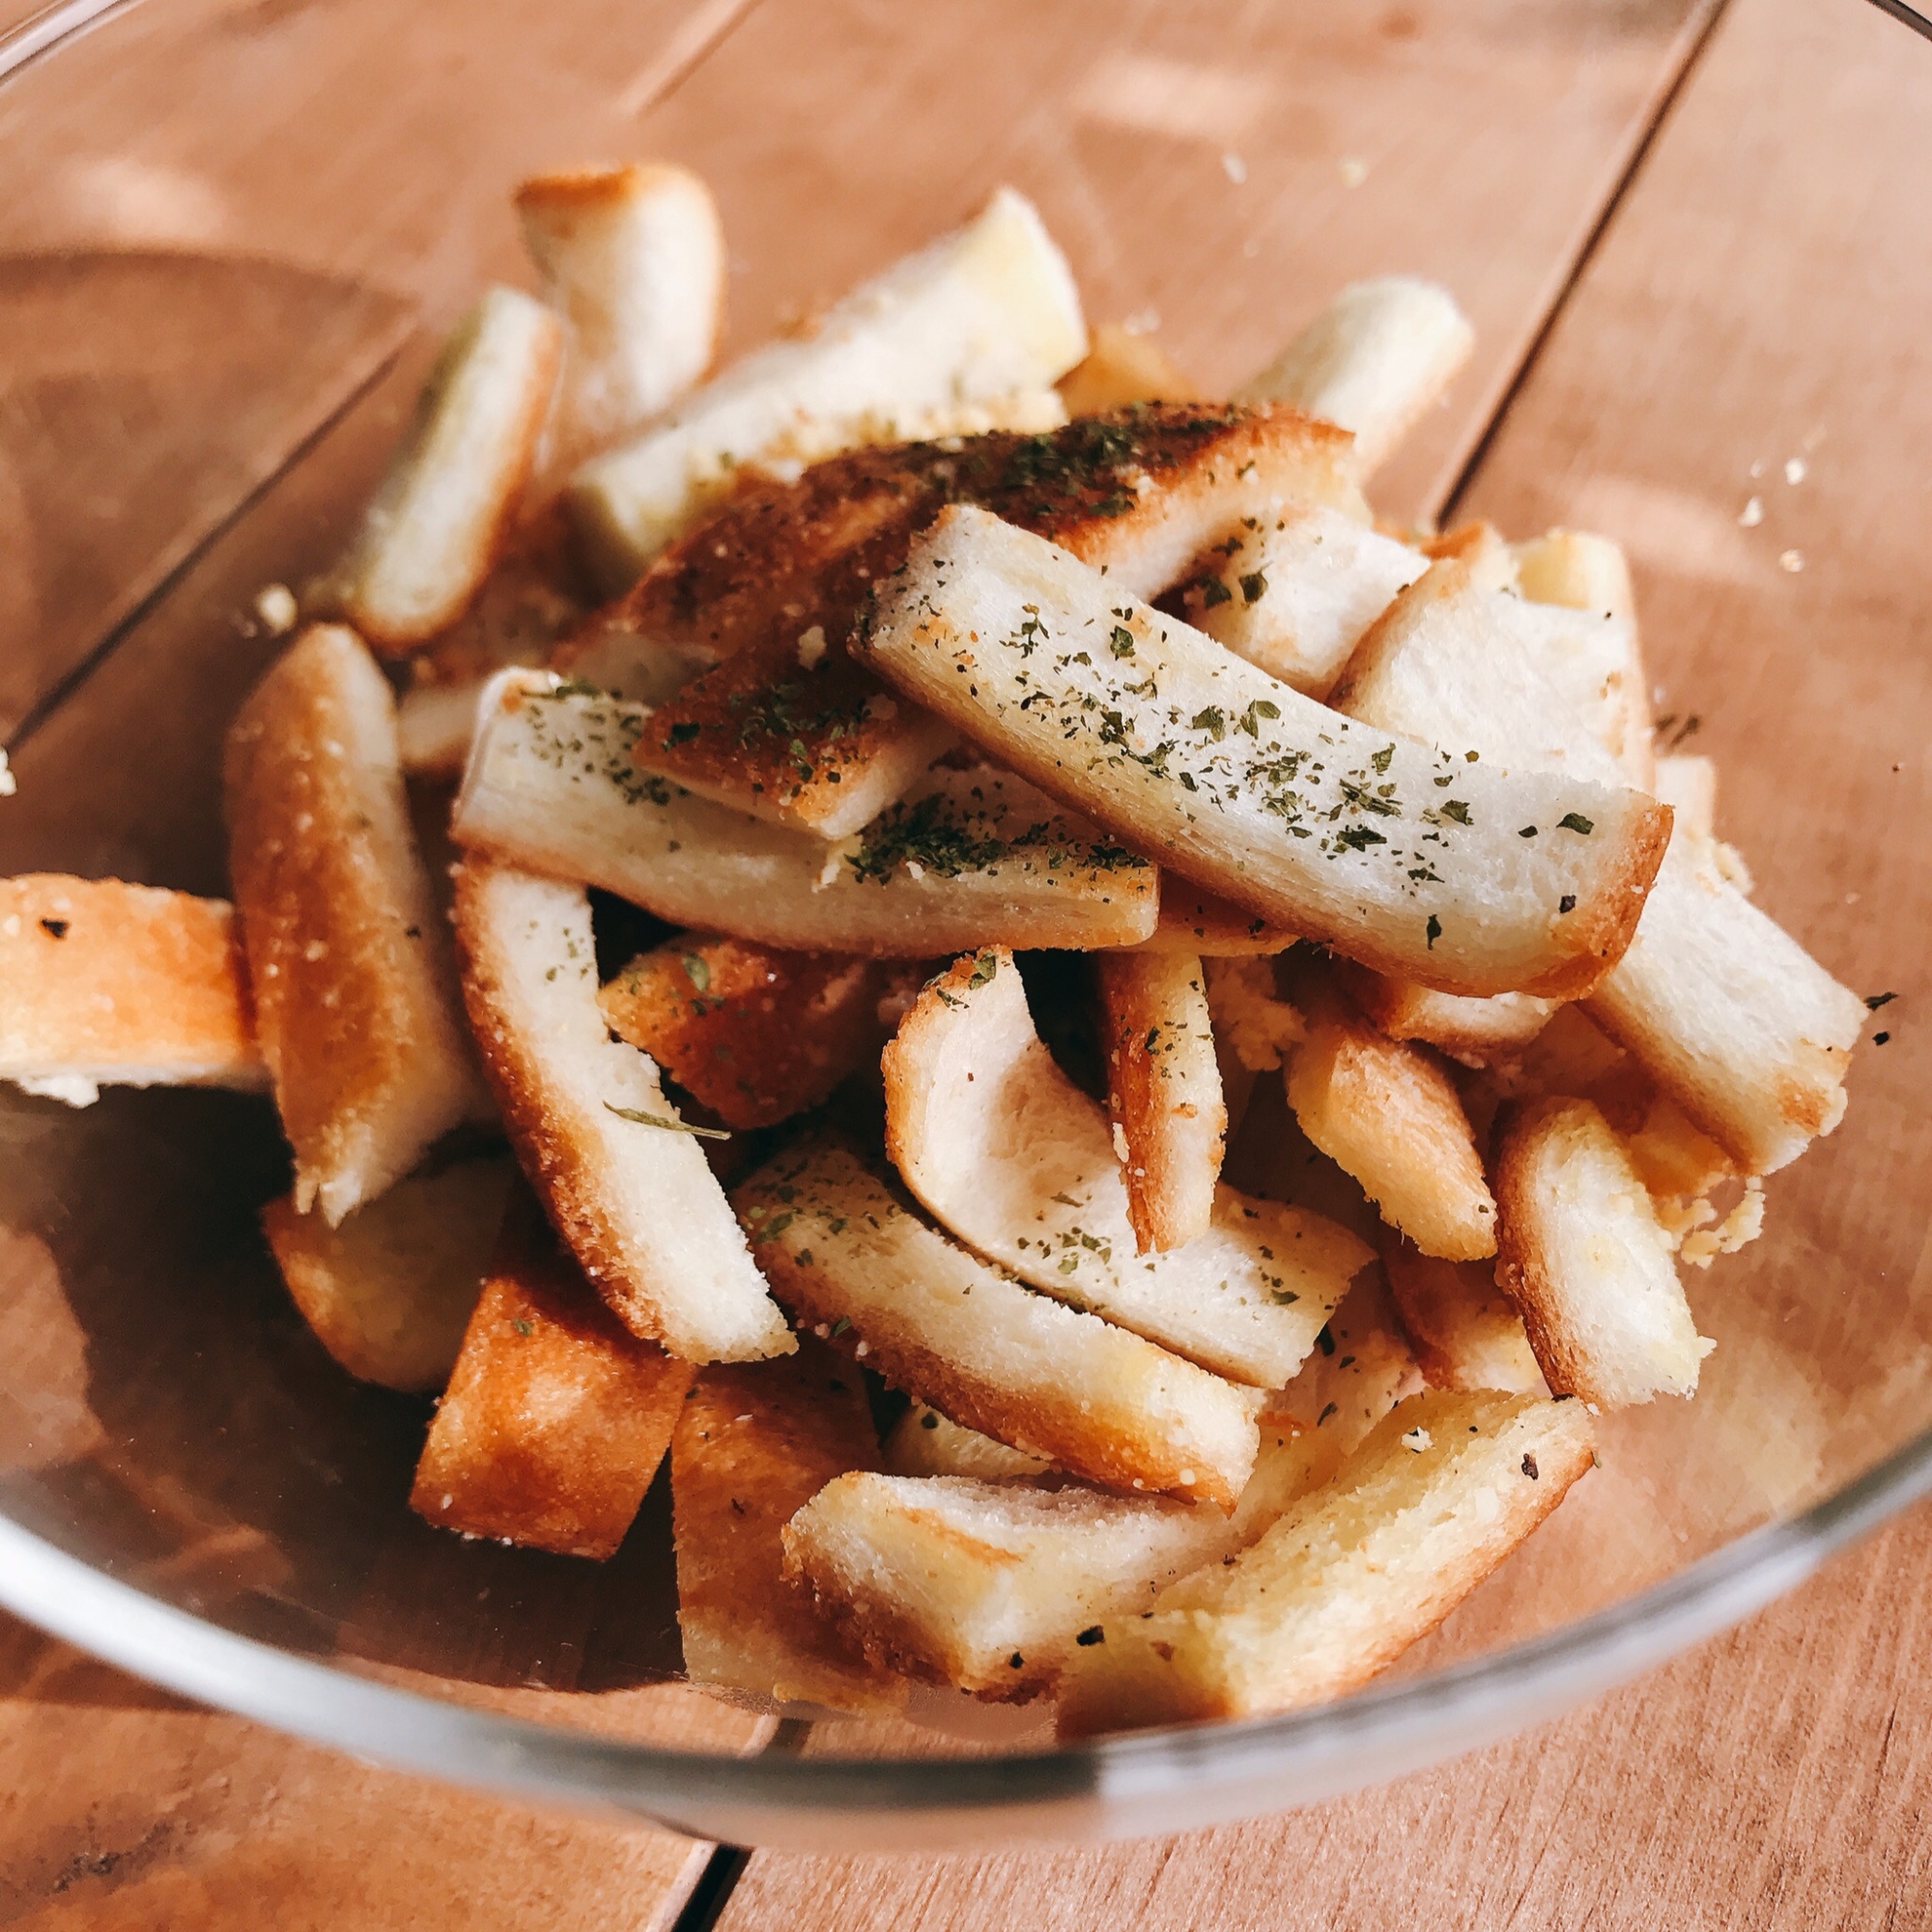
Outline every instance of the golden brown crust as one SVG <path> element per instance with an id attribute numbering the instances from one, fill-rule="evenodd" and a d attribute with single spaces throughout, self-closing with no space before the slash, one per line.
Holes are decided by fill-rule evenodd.
<path id="1" fill-rule="evenodd" d="M 1420 1040 L 1466 1065 L 1483 1068 L 1512 1059 L 1537 1037 L 1555 1009 L 1551 1004 L 1529 995 L 1508 994 L 1479 1000 L 1445 994 L 1359 967 L 1353 961 L 1335 961 L 1336 977 L 1351 1000 L 1377 1027 L 1394 1040 Z"/>
<path id="2" fill-rule="evenodd" d="M 753 1366 L 711 1367 L 702 1372 L 680 1409 L 672 1439 L 672 1493 L 680 1625 L 691 1680 L 774 1698 L 859 1709 L 892 1707 L 900 1694 L 884 1671 L 868 1664 L 814 1607 L 809 1593 L 783 1579 L 781 1533 L 788 1520 L 834 1478 L 852 1469 L 877 1469 L 877 1442 L 859 1374 L 808 1336 L 793 1356 Z"/>
<path id="3" fill-rule="evenodd" d="M 1107 1071 L 1107 1101 L 1127 1195 L 1127 1213 L 1141 1253 L 1177 1247 L 1207 1232 L 1224 1151 L 1227 1121 L 1201 961 L 1196 955 L 1099 954 L 1094 961 Z"/>
<path id="4" fill-rule="evenodd" d="M 695 1368 L 630 1335 L 601 1302 L 557 1242 L 533 1197 L 519 1186 L 416 1470 L 411 1502 L 417 1515 L 441 1527 L 600 1561 L 615 1553 L 668 1446 Z"/>
<path id="5" fill-rule="evenodd" d="M 1106 951 L 1132 953 L 1176 953 L 1207 958 L 1234 958 L 1271 955 L 1285 952 L 1296 943 L 1298 936 L 1165 869 L 1160 880 L 1160 910 L 1154 933 L 1134 947 L 1111 948 Z"/>
<path id="6" fill-rule="evenodd" d="M 770 1125 L 824 1101 L 841 1081 L 876 1059 L 891 1031 L 880 1019 L 881 1003 L 896 990 L 910 994 L 920 983 L 920 968 L 840 954 L 784 952 L 728 936 L 684 934 L 634 958 L 600 990 L 599 1005 L 613 1033 L 651 1056 L 668 1075 L 729 1127 L 747 1129 Z"/>
<path id="7" fill-rule="evenodd" d="M 0 1079 L 157 1084 L 193 1083 L 259 1089 L 266 1082 L 230 904 L 118 880 L 85 880 L 62 874 L 34 874 L 0 881 Z"/>
<path id="8" fill-rule="evenodd" d="M 1671 840 L 1673 814 L 1670 807 L 1652 801 L 1630 817 L 1620 848 L 1621 866 L 1570 917 L 1565 935 L 1577 948 L 1571 958 L 1515 989 L 1535 996 L 1562 1001 L 1583 998 L 1621 959 L 1633 940 L 1647 898 Z"/>
<path id="9" fill-rule="evenodd" d="M 257 686 L 230 727 L 224 764 L 224 797 L 236 903 L 255 998 L 258 1036 L 297 1163 L 297 1201 L 304 1209 L 318 1197 L 331 1224 L 409 1171 L 431 1143 L 481 1106 L 481 1087 L 459 1017 L 445 934 L 408 821 L 389 688 L 354 632 L 320 625 L 308 631 Z"/>
<path id="10" fill-rule="evenodd" d="M 858 829 L 946 747 L 952 732 L 887 693 L 874 674 L 846 654 L 874 584 L 899 569 L 914 539 L 949 502 L 976 502 L 1096 564 L 1154 558 L 1149 593 L 1164 588 L 1250 498 L 1289 493 L 1344 503 L 1353 501 L 1343 469 L 1348 438 L 1289 411 L 1148 403 L 1029 437 L 1013 433 L 854 450 L 812 467 L 796 485 L 750 484 L 668 551 L 624 601 L 625 619 L 653 640 L 704 643 L 725 659 L 661 708 L 637 752 L 640 763 L 704 794 L 838 837 Z"/>

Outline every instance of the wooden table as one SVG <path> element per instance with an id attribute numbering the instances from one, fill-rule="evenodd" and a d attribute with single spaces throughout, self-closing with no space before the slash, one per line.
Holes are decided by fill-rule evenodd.
<path id="1" fill-rule="evenodd" d="M 155 813 L 138 832 L 77 821 L 34 861 L 112 871 L 166 850 L 176 884 L 213 888 L 220 863 L 170 803 L 206 781 L 205 754 L 165 728 L 185 668 L 204 706 L 237 694 L 260 660 L 218 625 L 270 571 L 301 568 L 341 513 L 329 491 L 374 468 L 421 359 L 398 296 L 440 322 L 482 275 L 518 273 L 502 188 L 529 166 L 590 152 L 668 152 L 714 180 L 733 241 L 732 347 L 851 282 L 1009 178 L 1037 197 L 1099 316 L 1158 312 L 1166 346 L 1211 385 L 1236 379 L 1349 276 L 1410 267 L 1457 287 L 1483 332 L 1478 360 L 1378 488 L 1391 512 L 1481 511 L 1519 531 L 1564 520 L 1614 529 L 1633 550 L 1649 628 L 1674 639 L 1668 677 L 1692 697 L 1725 684 L 1739 636 L 1795 662 L 1817 626 L 1866 626 L 1905 646 L 1932 590 L 1918 501 L 1932 422 L 1921 343 L 1932 282 L 1932 53 L 1855 0 L 1587 0 L 1162 6 L 1144 0 L 911 10 L 855 0 L 675 0 L 563 10 L 512 0 L 395 16 L 365 0 L 153 5 L 0 93 L 0 121 L 29 98 L 53 163 L 0 210 L 0 250 L 142 243 L 279 257 L 241 296 L 313 317 L 313 355 L 298 366 L 214 370 L 145 348 L 129 379 L 155 430 L 116 477 L 143 552 L 104 582 L 84 532 L 47 534 L 0 490 L 0 534 L 22 564 L 0 588 L 0 621 L 31 640 L 0 668 L 0 714 L 21 780 L 154 720 Z M 1915 1926 L 1932 1922 L 1926 1806 L 1932 1690 L 1916 1665 L 1932 1599 L 1932 1518 L 1919 1513 L 1747 1626 L 1592 1707 L 1436 1771 L 1286 1818 L 1113 1850 L 871 1861 L 761 1855 L 708 1866 L 706 1848 L 435 1789 L 177 1703 L 16 1628 L 0 1628 L 0 1925 L 606 1927 L 992 1927 Z M 422 115 L 422 166 L 367 218 L 334 102 L 368 99 L 370 112 Z M 0 450 L 30 456 L 79 419 L 0 417 Z M 543 51 L 514 76 L 465 59 L 497 31 Z M 399 58 L 450 76 L 403 102 L 369 80 Z M 285 465 L 324 426 L 338 455 L 327 486 Z M 1828 489 L 1751 480 L 1803 447 Z M 1735 689 L 1713 743 L 1750 732 L 1752 694 Z M 1847 561 L 1863 554 L 1906 596 L 1875 600 Z M 249 112 L 217 112 L 241 70 L 261 83 Z M 73 298 L 8 278 L 0 304 Z M 1855 857 L 1805 855 L 1864 890 Z M 1765 523 L 1743 528 L 1737 509 L 1761 487 Z M 1923 817 L 1923 758 L 1900 781 Z M 99 125 L 129 129 L 109 154 L 89 143 Z M 0 817 L 0 868 L 23 862 Z"/>

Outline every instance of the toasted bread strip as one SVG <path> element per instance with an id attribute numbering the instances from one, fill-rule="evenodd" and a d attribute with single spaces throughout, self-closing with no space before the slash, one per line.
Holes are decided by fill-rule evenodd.
<path id="1" fill-rule="evenodd" d="M 1390 1037 L 1342 1012 L 1338 1007 L 1311 1024 L 1306 1040 L 1295 1050 L 1287 1075 L 1286 1094 L 1304 1135 L 1357 1181 L 1389 1224 L 1401 1230 L 1427 1254 L 1457 1260 L 1477 1260 L 1495 1252 L 1495 1208 L 1462 1101 L 1442 1065 L 1423 1049 Z"/>
<path id="2" fill-rule="evenodd" d="M 1475 333 L 1452 297 L 1439 286 L 1408 276 L 1384 276 L 1350 284 L 1241 391 L 1242 400 L 1280 400 L 1354 432 L 1360 475 L 1369 477 L 1452 381 L 1471 354 Z"/>
<path id="3" fill-rule="evenodd" d="M 411 1502 L 417 1514 L 440 1527 L 600 1561 L 615 1554 L 665 1455 L 695 1369 L 630 1334 L 603 1303 L 557 1241 L 533 1197 L 519 1184 L 416 1468 Z"/>
<path id="4" fill-rule="evenodd" d="M 440 1390 L 448 1379 L 476 1299 L 515 1174 L 507 1159 L 480 1159 L 409 1177 L 334 1227 L 298 1209 L 289 1196 L 263 1208 L 262 1225 L 290 1293 L 311 1329 L 339 1365 L 360 1379 L 407 1392 Z"/>
<path id="5" fill-rule="evenodd" d="M 100 1085 L 209 1085 L 257 1090 L 269 1077 L 256 1043 L 244 973 L 228 903 L 115 880 L 88 881 L 62 874 L 33 874 L 0 881 L 0 1078 L 73 1105 L 92 1104 Z"/>
<path id="6" fill-rule="evenodd" d="M 622 589 L 744 466 L 808 462 L 858 444 L 984 430 L 1042 390 L 1056 414 L 1060 404 L 1046 387 L 1085 355 L 1088 339 L 1072 276 L 1030 201 L 1002 187 L 972 221 L 862 286 L 826 314 L 810 337 L 775 343 L 738 362 L 700 390 L 663 425 L 579 471 L 570 491 L 572 510 L 611 589 Z"/>
<path id="7" fill-rule="evenodd" d="M 1232 1385 L 1122 1329 L 1026 1289 L 928 1226 L 847 1148 L 822 1144 L 781 1156 L 734 1190 L 733 1200 L 775 1292 L 802 1324 L 850 1335 L 863 1359 L 895 1385 L 968 1426 L 1088 1479 L 1115 1488 L 1166 1492 L 1232 1508 L 1254 1466 L 1259 1395 Z"/>
<path id="8" fill-rule="evenodd" d="M 1354 966 L 1351 962 L 1339 962 L 1338 976 L 1350 997 L 1390 1039 L 1422 1041 L 1465 1065 L 1481 1068 L 1506 1062 L 1538 1037 L 1560 1003 L 1526 994 L 1508 993 L 1478 999 L 1438 992 Z"/>
<path id="9" fill-rule="evenodd" d="M 570 326 L 553 434 L 559 451 L 583 454 L 639 427 L 681 398 L 710 367 L 722 327 L 726 268 L 723 226 L 712 194 L 700 177 L 677 165 L 656 162 L 582 168 L 538 176 L 521 183 L 513 196 L 526 246 L 539 271 L 543 298 Z"/>
<path id="10" fill-rule="evenodd" d="M 1135 946 L 1107 950 L 1129 953 L 1181 955 L 1207 960 L 1272 955 L 1289 950 L 1298 936 L 1192 885 L 1178 875 L 1168 872 L 1162 876 L 1160 915 L 1154 932 Z"/>
<path id="11" fill-rule="evenodd" d="M 1687 1395 L 1695 1390 L 1701 1359 L 1714 1345 L 1699 1337 L 1672 1262 L 1671 1245 L 1627 1151 L 1595 1104 L 1556 1096 L 1514 1108 L 1498 1119 L 1494 1173 L 1499 1210 L 1497 1279 L 1519 1310 L 1549 1387 L 1611 1408 L 1648 1402 L 1659 1394 Z"/>
<path id="12" fill-rule="evenodd" d="M 854 453 L 815 468 L 780 507 L 753 495 L 724 507 L 657 568 L 673 599 L 669 636 L 691 630 L 696 595 L 755 542 L 781 553 L 776 574 L 788 574 L 792 550 L 821 541 L 831 553 L 817 578 L 783 604 L 777 619 L 665 705 L 639 745 L 639 763 L 704 796 L 835 838 L 856 832 L 895 798 L 951 740 L 951 729 L 884 690 L 847 649 L 876 585 L 896 573 L 916 537 L 947 501 L 975 501 L 1104 571 L 1121 594 L 1151 597 L 1183 575 L 1199 552 L 1259 507 L 1315 502 L 1361 519 L 1367 513 L 1346 473 L 1342 437 L 1289 412 L 1150 405 L 1029 438 L 1003 436 Z M 828 492 L 845 506 L 868 495 L 896 504 L 891 515 L 847 508 L 838 517 L 818 509 Z"/>
<path id="13" fill-rule="evenodd" d="M 1541 773 L 1505 774 L 1342 719 L 1175 620 L 1122 599 L 1115 585 L 1064 553 L 978 510 L 954 505 L 917 545 L 904 575 L 882 594 L 867 642 L 867 660 L 917 699 L 943 713 L 1025 775 L 1146 852 L 1183 855 L 1190 877 L 1242 905 L 1366 963 L 1451 991 L 1577 993 L 1595 981 L 1626 945 L 1668 833 L 1668 812 L 1640 794 Z"/>
<path id="14" fill-rule="evenodd" d="M 842 1476 L 823 1489 L 784 1527 L 785 1573 L 811 1590 L 821 1610 L 840 1623 L 877 1662 L 932 1683 L 955 1686 L 988 1701 L 1025 1702 L 1049 1688 L 1090 1626 L 1145 1605 L 1160 1586 L 1220 1554 L 1229 1531 L 1219 1513 L 1168 1499 L 1108 1496 L 1074 1486 L 1050 1491 L 1027 1484 L 945 1476 L 919 1478 L 866 1473 Z"/>
<path id="15" fill-rule="evenodd" d="M 1204 394 L 1198 385 L 1177 368 L 1151 334 L 1136 331 L 1121 324 L 1106 323 L 1094 327 L 1087 356 L 1060 379 L 1056 385 L 1070 418 L 1112 412 L 1134 403 L 1194 401 Z"/>
<path id="16" fill-rule="evenodd" d="M 563 338 L 557 319 L 542 304 L 509 288 L 493 287 L 457 324 L 424 384 L 416 414 L 346 553 L 321 589 L 321 603 L 386 653 L 416 644 L 455 622 L 480 590 L 506 541 L 530 470 L 556 378 Z"/>
<path id="17" fill-rule="evenodd" d="M 1590 1422 L 1582 1404 L 1491 1392 L 1431 1391 L 1406 1401 L 1378 1426 L 1332 1483 L 1304 1496 L 1230 1566 L 1206 1569 L 1166 1594 L 1151 1616 L 1108 1618 L 1097 1640 L 1078 1650 L 1061 1684 L 1058 1728 L 1069 1739 L 1115 1729 L 1284 1711 L 1343 1695 L 1369 1680 L 1435 1626 L 1545 1519 L 1592 1462 Z"/>
<path id="18" fill-rule="evenodd" d="M 1364 1274 L 1324 1327 L 1317 1347 L 1294 1378 L 1272 1398 L 1263 1420 L 1264 1463 L 1267 1455 L 1271 1421 L 1278 1436 L 1282 1424 L 1304 1432 L 1325 1447 L 1318 1480 L 1326 1481 L 1400 1401 L 1423 1387 L 1423 1375 L 1401 1330 L 1395 1306 L 1378 1273 Z"/>
<path id="19" fill-rule="evenodd" d="M 923 1403 L 913 1402 L 894 1427 L 883 1448 L 887 1473 L 912 1477 L 958 1476 L 988 1480 L 1004 1480 L 1047 1475 L 1052 1467 L 1046 1459 L 1014 1449 L 1001 1441 L 961 1425 Z"/>
<path id="20" fill-rule="evenodd" d="M 652 1057 L 670 1077 L 731 1127 L 748 1129 L 774 1123 L 822 1102 L 842 1080 L 876 1059 L 891 1030 L 880 1018 L 880 1006 L 901 982 L 907 995 L 920 982 L 912 970 L 845 955 L 781 952 L 731 937 L 684 934 L 632 959 L 600 991 L 599 1004 L 611 1032 Z"/>
<path id="21" fill-rule="evenodd" d="M 1545 1383 L 1519 1313 L 1495 1284 L 1493 1267 L 1484 1264 L 1447 1261 L 1427 1256 L 1393 1233 L 1382 1248 L 1384 1267 L 1404 1331 L 1431 1386 L 1463 1390 L 1544 1391 Z"/>
<path id="22" fill-rule="evenodd" d="M 537 675 L 506 674 L 491 694 L 452 826 L 458 841 L 534 870 L 602 886 L 683 926 L 733 932 L 764 946 L 891 958 L 934 954 L 989 940 L 1030 948 L 1086 948 L 1138 943 L 1155 928 L 1158 899 L 1157 870 L 1075 818 L 1020 780 L 984 770 L 933 772 L 922 796 L 891 809 L 856 841 L 839 848 L 694 797 L 639 771 L 629 753 L 646 712 Z"/>
<path id="23" fill-rule="evenodd" d="M 680 1626 L 686 1673 L 692 1682 L 765 1702 L 804 1702 L 845 1711 L 890 1713 L 902 1705 L 905 1687 L 888 1671 L 869 1662 L 815 1611 L 807 1593 L 782 1579 L 781 1531 L 789 1519 L 837 1477 L 877 1467 L 877 1444 L 860 1376 L 824 1347 L 807 1337 L 792 1358 L 754 1366 L 703 1371 L 684 1403 L 672 1439 L 672 1496 Z"/>
<path id="24" fill-rule="evenodd" d="M 1870 1017 L 1861 1000 L 1841 984 L 1722 874 L 1718 853 L 1687 834 L 1674 839 L 1629 954 L 1586 1003 L 1591 1017 L 1636 1057 L 1695 1125 L 1719 1145 L 1747 1176 L 1770 1173 L 1797 1158 L 1815 1136 L 1831 1132 L 1843 1116 L 1849 1054 Z"/>
<path id="25" fill-rule="evenodd" d="M 236 904 L 253 989 L 260 1044 L 296 1162 L 295 1205 L 303 1212 L 318 1203 L 331 1226 L 409 1172 L 431 1143 L 485 1104 L 458 1005 L 445 936 L 412 835 L 399 768 L 394 708 L 388 686 L 359 639 L 345 627 L 314 626 L 258 683 L 229 729 L 224 758 L 224 802 Z"/>
<path id="26" fill-rule="evenodd" d="M 1655 793 L 1661 801 L 1671 806 L 1678 824 L 1704 839 L 1714 838 L 1717 791 L 1717 767 L 1711 758 L 1696 754 L 1675 753 L 1657 757 Z"/>
<path id="27" fill-rule="evenodd" d="M 1237 655 L 1310 696 L 1324 698 L 1359 640 L 1395 596 L 1423 574 L 1428 560 L 1415 550 L 1328 507 L 1279 510 L 1273 517 L 1251 518 L 1209 551 L 1203 568 L 1185 588 L 1182 607 L 1189 621 Z"/>
<path id="28" fill-rule="evenodd" d="M 1127 1211 L 1139 1252 L 1179 1247 L 1208 1233 L 1225 1144 L 1227 1119 L 1201 959 L 1183 954 L 1102 954 L 1095 961 L 1108 1076 L 1108 1106 L 1127 1198 Z"/>
<path id="29" fill-rule="evenodd" d="M 756 1268 L 698 1142 L 683 1129 L 648 1057 L 610 1037 L 598 1002 L 588 898 L 582 888 L 471 862 L 457 872 L 456 923 L 469 1012 L 514 1147 L 554 1223 L 596 1289 L 631 1332 L 691 1361 L 746 1360 L 790 1351 L 792 1339 Z"/>
<path id="30" fill-rule="evenodd" d="M 1866 1017 L 1862 1005 L 1723 876 L 1716 854 L 1686 832 L 1672 838 L 1629 951 L 1590 996 L 1590 1013 L 1637 1057 L 1690 1117 L 1749 1175 L 1785 1165 L 1843 1115 L 1843 1073 Z M 1499 604 L 1486 604 L 1451 564 L 1440 564 L 1401 598 L 1363 644 L 1336 695 L 1338 705 L 1389 730 L 1433 731 L 1439 743 L 1476 747 L 1485 758 L 1524 768 L 1541 763 L 1600 775 L 1614 763 L 1582 716 L 1564 698 L 1517 637 L 1492 620 Z"/>
<path id="31" fill-rule="evenodd" d="M 914 1194 L 952 1234 L 1036 1288 L 1098 1315 L 1234 1380 L 1277 1388 L 1295 1372 L 1350 1281 L 1371 1257 L 1354 1236 L 1319 1216 L 1219 1187 L 1209 1233 L 1185 1247 L 1136 1259 L 1123 1186 L 1103 1110 L 1066 1079 L 1036 1034 L 1023 986 L 1009 952 L 991 949 L 960 960 L 925 989 L 884 1054 L 887 1151 Z"/>

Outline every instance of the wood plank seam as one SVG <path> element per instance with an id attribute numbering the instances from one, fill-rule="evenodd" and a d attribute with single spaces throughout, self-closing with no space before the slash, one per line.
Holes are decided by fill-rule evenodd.
<path id="1" fill-rule="evenodd" d="M 697 67 L 712 55 L 757 7 L 759 0 L 704 0 L 669 38 L 665 47 L 634 76 L 618 96 L 618 110 L 634 119 L 669 95 Z"/>
<path id="2" fill-rule="evenodd" d="M 1439 512 L 1441 524 L 1452 527 L 1461 515 L 1463 497 L 1481 469 L 1497 436 L 1655 146 L 1658 136 L 1684 97 L 1692 74 L 1697 71 L 1729 6 L 1729 0 L 1713 0 L 1700 20 L 1690 28 L 1690 42 L 1684 58 L 1664 80 L 1592 228 L 1563 271 L 1562 282 L 1444 498 Z"/>

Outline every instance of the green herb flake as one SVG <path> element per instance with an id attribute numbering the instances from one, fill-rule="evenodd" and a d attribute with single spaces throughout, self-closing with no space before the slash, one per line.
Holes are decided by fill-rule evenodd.
<path id="1" fill-rule="evenodd" d="M 1135 642 L 1132 633 L 1123 626 L 1118 624 L 1112 628 L 1109 640 L 1112 653 L 1117 659 L 1125 659 L 1133 657 L 1135 652 Z"/>
<path id="2" fill-rule="evenodd" d="M 513 1320 L 512 1326 L 517 1334 L 526 1337 L 533 1333 L 533 1325 L 527 1318 L 518 1317 Z"/>
<path id="3" fill-rule="evenodd" d="M 1572 811 L 1567 813 L 1558 821 L 1560 829 L 1566 829 L 1582 836 L 1590 836 L 1594 831 L 1594 821 L 1578 812 Z"/>
<path id="4" fill-rule="evenodd" d="M 841 1315 L 830 1324 L 829 1333 L 830 1337 L 836 1337 L 847 1331 L 852 1325 L 849 1318 Z"/>
<path id="5" fill-rule="evenodd" d="M 1426 933 L 1427 949 L 1432 951 L 1436 940 L 1441 936 L 1442 930 L 1441 923 L 1437 916 L 1431 914 L 1428 919 L 1425 929 Z"/>
<path id="6" fill-rule="evenodd" d="M 968 988 L 976 990 L 989 983 L 996 978 L 999 968 L 998 954 L 989 951 L 978 955 L 966 982 Z"/>
<path id="7" fill-rule="evenodd" d="M 628 1109 L 605 1102 L 606 1109 L 620 1119 L 657 1128 L 722 1142 L 733 1137 L 728 1130 L 708 1127 L 650 1114 L 639 1110 Z"/>
<path id="8" fill-rule="evenodd" d="M 1895 991 L 1888 991 L 1864 997 L 1864 1003 L 1868 1010 L 1876 1011 L 1899 997 Z"/>
<path id="9" fill-rule="evenodd" d="M 1267 581 L 1264 573 L 1258 571 L 1241 575 L 1239 581 L 1245 603 L 1250 606 L 1258 602 L 1266 591 Z"/>
<path id="10" fill-rule="evenodd" d="M 710 985 L 710 970 L 707 962 L 699 955 L 694 952 L 686 952 L 681 955 L 681 965 L 689 982 L 700 994 L 708 992 Z"/>

